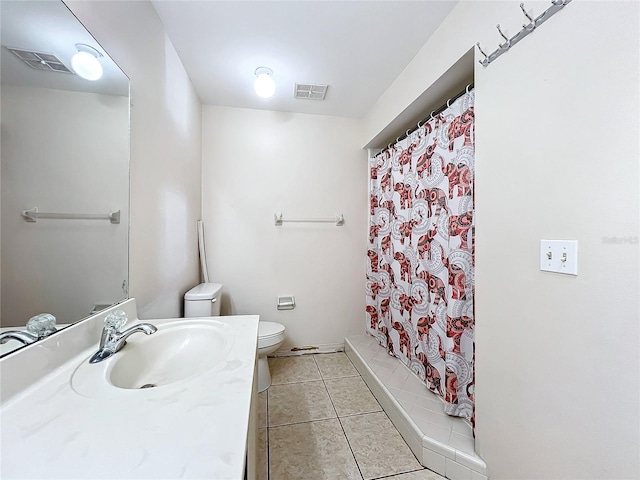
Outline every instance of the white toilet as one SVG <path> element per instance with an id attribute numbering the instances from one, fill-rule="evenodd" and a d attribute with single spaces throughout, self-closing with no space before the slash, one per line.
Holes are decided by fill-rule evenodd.
<path id="1" fill-rule="evenodd" d="M 184 297 L 184 317 L 187 318 L 199 317 L 220 316 L 220 300 L 222 289 L 222 285 L 217 283 L 201 283 L 187 292 Z"/>
<path id="2" fill-rule="evenodd" d="M 283 342 L 285 338 L 285 326 L 279 323 L 264 321 L 260 321 L 258 331 L 258 392 L 266 391 L 271 384 L 271 376 L 267 356 L 276 352 Z"/>
<path id="3" fill-rule="evenodd" d="M 279 323 L 263 321 L 259 322 L 258 337 L 258 391 L 261 392 L 267 389 L 271 384 L 271 376 L 267 359 L 267 355 L 276 352 L 283 342 L 285 337 L 285 327 Z M 216 316 L 220 316 L 220 301 L 222 285 L 217 283 L 201 283 L 187 292 L 184 297 L 184 318 Z"/>

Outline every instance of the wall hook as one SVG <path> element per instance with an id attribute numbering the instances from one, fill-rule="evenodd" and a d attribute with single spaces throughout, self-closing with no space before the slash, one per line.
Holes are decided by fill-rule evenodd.
<path id="1" fill-rule="evenodd" d="M 524 3 L 520 3 L 520 7 L 523 13 L 527 18 L 530 21 L 528 22 L 532 22 L 534 21 L 532 17 L 528 14 L 524 7 Z"/>
<path id="2" fill-rule="evenodd" d="M 476 45 L 481 54 L 486 58 L 483 60 L 479 60 L 479 63 L 484 66 L 486 66 L 486 63 L 488 63 L 488 57 L 487 55 L 482 49 L 479 42 L 477 42 Z"/>
<path id="3" fill-rule="evenodd" d="M 510 42 L 509 38 L 505 36 L 505 35 L 501 30 L 500 24 L 497 24 L 496 27 L 500 35 L 504 38 L 505 42 L 505 44 L 499 46 L 502 48 L 510 48 Z"/>
<path id="4" fill-rule="evenodd" d="M 523 29 L 530 31 L 534 30 L 536 27 L 535 20 L 529 15 L 525 9 L 524 4 L 525 3 L 520 3 L 520 7 L 523 13 L 529 21 L 529 24 L 523 24 Z"/>

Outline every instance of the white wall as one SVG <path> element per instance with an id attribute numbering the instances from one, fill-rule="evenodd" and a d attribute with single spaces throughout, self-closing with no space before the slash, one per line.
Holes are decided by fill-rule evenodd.
<path id="1" fill-rule="evenodd" d="M 77 92 L 2 85 L 2 181 L 4 196 L 2 206 L 2 263 L 5 281 L 2 285 L 2 326 L 23 326 L 31 316 L 44 312 L 52 313 L 60 323 L 69 323 L 88 316 L 94 305 L 118 302 L 126 297 L 121 285 L 127 278 L 128 256 L 129 172 L 129 98 Z M 40 212 L 103 213 L 121 210 L 121 224 L 115 224 L 105 221 L 40 220 L 35 223 L 25 222 L 19 213 L 37 206 Z"/>
<path id="2" fill-rule="evenodd" d="M 480 449 L 503 477 L 518 471 L 522 478 L 638 478 L 640 474 L 639 263 L 640 194 L 639 183 L 639 10 L 639 3 L 574 2 L 540 30 L 534 39 L 477 75 L 477 120 L 477 293 L 478 331 L 478 434 Z M 539 239 L 577 239 L 579 243 L 579 275 L 575 277 L 539 272 Z M 634 243 L 608 244 L 605 237 L 634 237 Z M 523 432 L 515 443 L 508 431 Z"/>
<path id="3" fill-rule="evenodd" d="M 366 253 L 367 165 L 366 153 L 360 149 L 361 123 L 356 120 L 333 117 L 210 106 L 203 106 L 203 217 L 206 229 L 207 250 L 211 280 L 224 284 L 223 314 L 257 313 L 264 320 L 281 322 L 288 329 L 284 349 L 293 346 L 341 344 L 346 335 L 364 332 L 364 286 Z M 344 213 L 345 225 L 340 227 L 330 224 L 291 224 L 275 227 L 273 218 L 274 212 L 282 212 L 285 217 L 330 217 L 335 213 Z M 297 305 L 293 311 L 276 310 L 277 295 L 294 294 Z"/>
<path id="4" fill-rule="evenodd" d="M 137 300 L 140 319 L 181 316 L 183 294 L 199 281 L 196 222 L 200 215 L 201 191 L 200 183 L 201 165 L 201 105 L 172 44 L 150 2 L 66 0 L 66 4 L 131 79 L 131 202 L 130 295 Z"/>
<path id="5" fill-rule="evenodd" d="M 476 448 L 486 461 L 492 479 L 596 479 L 639 478 L 639 243 L 639 64 L 639 3 L 575 1 L 487 68 L 475 65 L 477 132 L 476 223 Z M 517 33 L 524 19 L 516 2 L 461 2 L 366 118 L 365 143 L 413 101 L 436 78 L 477 41 L 490 53 L 500 40 L 494 25 L 500 23 L 509 36 Z M 539 271 L 539 239 L 577 239 L 579 243 L 579 275 L 573 278 Z M 546 2 L 525 2 L 535 17 L 550 5 Z M 624 243 L 607 243 L 610 237 L 632 238 Z"/>

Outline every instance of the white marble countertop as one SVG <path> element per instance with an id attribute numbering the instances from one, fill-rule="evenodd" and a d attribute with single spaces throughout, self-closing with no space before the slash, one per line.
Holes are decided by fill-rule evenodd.
<path id="1" fill-rule="evenodd" d="M 119 395 L 91 398 L 79 394 L 71 387 L 71 378 L 76 368 L 96 351 L 96 345 L 77 354 L 36 382 L 6 400 L 2 406 L 0 421 L 2 446 L 0 474 L 1 479 L 26 478 L 56 479 L 183 478 L 223 480 L 243 478 L 256 352 L 258 316 L 214 317 L 228 324 L 234 331 L 233 347 L 223 362 L 188 381 L 151 389 L 135 390 L 120 390 Z M 144 320 L 156 325 L 181 319 Z"/>

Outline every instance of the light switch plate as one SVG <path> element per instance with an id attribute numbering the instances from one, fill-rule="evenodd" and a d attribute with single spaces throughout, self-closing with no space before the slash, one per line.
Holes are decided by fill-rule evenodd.
<path id="1" fill-rule="evenodd" d="M 578 261 L 578 242 L 575 240 L 543 240 L 540 241 L 540 270 L 564 274 L 577 275 Z"/>

